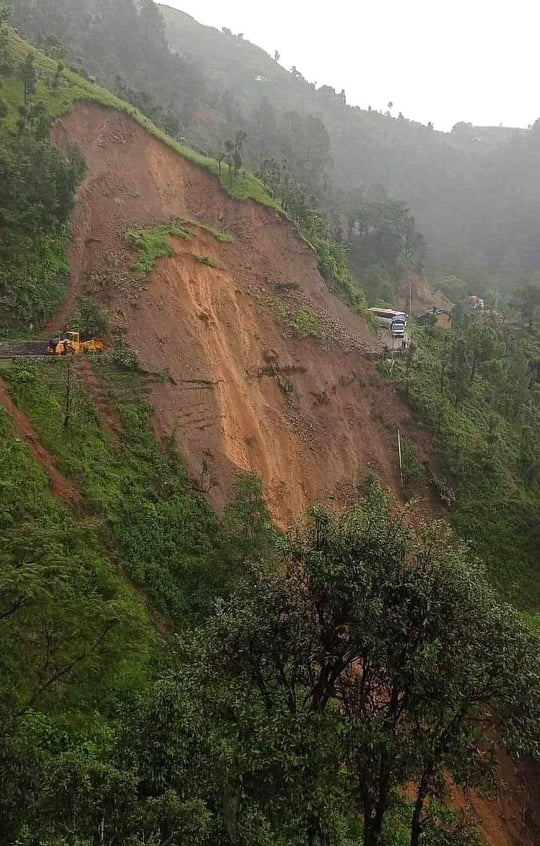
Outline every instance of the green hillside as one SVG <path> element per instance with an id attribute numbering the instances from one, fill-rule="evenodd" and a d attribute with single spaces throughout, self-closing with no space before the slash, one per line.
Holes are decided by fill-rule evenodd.
<path id="1" fill-rule="evenodd" d="M 174 438 L 156 439 L 150 396 L 171 384 L 169 373 L 145 373 L 119 331 L 109 334 L 107 310 L 92 297 L 79 300 L 72 318 L 83 332 L 104 334 L 108 350 L 101 356 L 0 362 L 0 846 L 477 846 L 480 837 L 470 809 L 452 807 L 447 783 L 493 795 L 504 788 L 496 777 L 501 744 L 517 762 L 540 762 L 540 654 L 536 632 L 540 603 L 536 557 L 540 480 L 538 396 L 540 290 L 534 281 L 517 291 L 511 326 L 498 315 L 474 318 L 461 302 L 450 331 L 417 328 L 406 359 L 380 367 L 361 359 L 369 380 L 393 379 L 434 439 L 441 471 L 433 486 L 458 533 L 396 505 L 370 472 L 357 490 L 356 502 L 339 514 L 314 506 L 289 534 L 275 528 L 257 477 L 238 473 L 229 501 L 217 515 L 187 470 Z M 38 337 L 65 297 L 71 212 L 86 167 L 79 150 L 59 151 L 50 140 L 52 121 L 83 99 L 123 112 L 181 154 L 214 174 L 234 197 L 286 208 L 316 252 L 328 283 L 357 310 L 364 307 L 363 293 L 349 274 L 347 240 L 354 230 L 354 264 L 373 299 L 391 295 L 400 273 L 420 262 L 424 246 L 408 208 L 379 191 L 354 197 L 346 213 L 330 183 L 331 153 L 324 121 L 315 113 L 275 116 L 273 134 L 253 135 L 236 99 L 220 113 L 221 92 L 212 87 L 231 38 L 256 66 L 261 52 L 231 35 L 207 32 L 215 65 L 199 73 L 196 59 L 169 54 L 153 0 L 16 0 L 14 21 L 40 44 L 40 50 L 8 27 L 9 13 L 0 5 L 0 326 L 3 336 Z M 143 274 L 170 251 L 169 234 L 197 224 L 179 220 L 127 233 Z M 426 477 L 412 442 L 404 442 L 404 493 L 409 498 L 426 489 Z M 269 61 L 294 102 L 306 85 Z M 490 149 L 513 171 L 516 184 L 526 176 L 508 153 L 512 142 Z M 244 247 L 224 231 L 197 225 L 232 250 Z M 286 169 L 275 157 L 292 138 L 296 154 Z M 466 299 L 466 283 L 449 276 L 441 284 Z M 379 115 L 370 117 L 378 131 L 395 123 Z M 525 814 L 520 837 L 535 837 Z M 408 124 L 407 132 L 426 138 L 427 129 Z M 524 152 L 533 148 L 534 134 L 520 138 Z M 507 793 L 492 801 L 499 819 Z M 521 201 L 519 225 L 535 195 Z M 252 161 L 262 178 L 251 176 L 243 161 Z M 323 113 L 349 114 L 334 102 Z M 93 82 L 91 75 L 112 86 L 115 94 Z M 333 402 L 324 389 L 316 401 Z"/>

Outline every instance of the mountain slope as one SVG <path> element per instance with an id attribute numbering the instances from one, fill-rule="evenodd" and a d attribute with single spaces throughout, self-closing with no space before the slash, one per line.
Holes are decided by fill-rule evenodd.
<path id="1" fill-rule="evenodd" d="M 363 321 L 329 291 L 318 270 L 316 256 L 299 237 L 294 226 L 265 206 L 231 200 L 213 179 L 116 112 L 80 104 L 56 125 L 55 136 L 59 143 L 77 143 L 85 154 L 88 170 L 75 207 L 70 260 L 72 271 L 70 297 L 87 292 L 107 263 L 117 269 L 104 273 L 102 297 L 127 342 L 138 351 L 142 365 L 153 372 L 168 371 L 170 382 L 153 387 L 154 425 L 161 438 L 174 432 L 192 475 L 206 487 L 213 503 L 224 506 L 235 474 L 249 469 L 261 477 L 275 516 L 284 524 L 299 516 L 310 502 L 329 497 L 340 503 L 349 497 L 370 467 L 397 489 L 399 481 L 393 445 L 395 426 L 407 426 L 409 413 L 366 356 L 379 349 L 379 343 Z M 205 230 L 189 224 L 190 239 L 174 238 L 174 256 L 161 258 L 141 290 L 116 290 L 112 280 L 123 271 L 132 276 L 135 257 L 124 237 L 127 230 L 150 228 L 176 218 L 194 219 L 232 234 L 235 243 L 223 242 Z"/>
<path id="2" fill-rule="evenodd" d="M 340 194 L 340 202 L 354 205 L 354 192 L 382 190 L 408 203 L 429 246 L 428 260 L 430 272 L 463 274 L 466 279 L 487 284 L 494 278 L 503 286 L 540 268 L 534 233 L 540 221 L 540 185 L 536 177 L 535 143 L 525 130 L 457 124 L 453 132 L 444 134 L 405 118 L 345 105 L 345 98 L 326 86 L 316 87 L 296 72 L 291 74 L 272 60 L 271 56 L 238 36 L 201 25 L 180 11 L 161 6 L 171 49 L 202 66 L 218 91 L 226 92 L 227 110 L 252 138 L 252 154 L 260 158 L 269 142 L 268 131 L 281 116 L 312 114 L 321 118 L 329 136 L 334 169 L 330 171 L 330 183 Z M 227 124 L 223 117 L 223 107 L 217 104 L 210 113 L 195 113 L 194 130 L 215 145 Z M 531 179 L 527 191 L 527 217 L 520 215 L 519 174 L 514 173 L 518 161 L 525 162 Z M 266 138 L 259 139 L 262 125 L 268 127 Z M 516 237 L 520 237 L 520 251 L 515 250 Z M 284 147 L 280 154 L 287 158 L 290 152 Z M 517 213 L 520 219 L 517 228 L 514 218 Z"/>
<path id="3" fill-rule="evenodd" d="M 231 772 L 230 740 L 236 729 L 230 715 L 239 703 L 235 693 L 215 739 L 223 769 L 193 778 L 194 759 L 208 760 L 206 741 L 217 725 L 200 723 L 201 697 L 193 671 L 200 635 L 179 637 L 173 652 L 158 642 L 132 586 L 133 581 L 167 613 L 167 624 L 155 619 L 163 636 L 201 620 L 215 602 L 245 577 L 246 563 L 267 554 L 270 567 L 275 534 L 254 478 L 230 506 L 233 481 L 239 470 L 254 470 L 262 477 L 276 520 L 287 526 L 315 499 L 339 506 L 354 498 L 367 469 L 375 469 L 388 486 L 400 491 L 394 442 L 396 425 L 422 444 L 417 459 L 430 460 L 429 438 L 413 426 L 407 407 L 381 377 L 372 359 L 382 350 L 364 321 L 335 296 L 319 273 L 316 256 L 290 221 L 265 202 L 239 201 L 223 189 L 258 185 L 246 174 L 219 180 L 207 172 L 217 167 L 164 138 L 125 105 L 68 101 L 57 112 L 52 134 L 59 148 L 79 147 L 88 165 L 73 213 L 68 296 L 50 329 L 73 320 L 81 294 L 110 309 L 109 357 L 94 361 L 53 360 L 8 364 L 0 418 L 4 503 L 2 525 L 8 541 L 2 555 L 2 587 L 14 601 L 2 617 L 3 687 L 7 688 L 8 742 L 1 745 L 0 843 L 97 840 L 150 842 L 158 830 L 161 840 L 181 829 L 184 842 L 223 843 L 228 821 L 223 799 Z M 527 838 L 521 817 L 526 800 L 508 767 L 510 790 L 499 808 L 474 796 L 454 799 L 457 806 L 470 803 L 489 844 L 510 846 Z M 33 451 L 52 479 L 54 466 L 80 490 L 85 516 L 79 522 L 48 497 L 46 481 L 10 423 L 10 416 L 19 422 L 18 433 Z M 66 388 L 75 373 L 78 411 L 69 422 L 64 416 Z M 193 709 L 169 694 L 182 678 L 189 688 L 195 682 Z M 225 510 L 224 521 L 212 514 L 199 491 Z M 40 89 L 46 94 L 52 68 L 40 66 Z M 187 676 L 176 676 L 176 661 L 186 662 Z M 187 459 L 192 475 L 185 473 L 176 444 Z M 69 82 L 59 74 L 58 88 L 69 94 Z M 278 633 L 284 626 L 282 605 L 278 602 Z M 224 676 L 209 692 L 214 703 Z M 258 538 L 261 527 L 268 534 L 266 547 Z M 138 371 L 129 346 L 138 349 Z M 91 100 L 105 96 L 90 87 Z M 246 716 L 253 717 L 251 691 Z M 356 812 L 346 808 L 356 829 Z M 322 778 L 327 771 L 313 758 Z M 450 650 L 450 680 L 455 654 Z"/>

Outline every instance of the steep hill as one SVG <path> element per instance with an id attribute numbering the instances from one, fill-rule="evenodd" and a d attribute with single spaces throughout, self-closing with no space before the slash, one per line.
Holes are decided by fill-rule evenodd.
<path id="1" fill-rule="evenodd" d="M 369 469 L 402 499 L 395 444 L 396 427 L 402 431 L 408 496 L 419 493 L 425 513 L 434 513 L 424 469 L 434 470 L 429 434 L 414 422 L 404 398 L 375 365 L 383 346 L 362 315 L 343 301 L 347 289 L 320 274 L 321 258 L 248 171 L 229 169 L 166 136 L 133 108 L 43 56 L 0 25 L 0 48 L 8 53 L 0 72 L 7 96 L 0 132 L 2 164 L 16 190 L 2 200 L 3 225 L 13 237 L 0 245 L 24 270 L 26 250 L 16 238 L 50 224 L 32 189 L 42 185 L 39 163 L 53 163 L 50 185 L 66 184 L 64 202 L 52 229 L 61 258 L 70 227 L 65 299 L 42 333 L 26 317 L 44 326 L 53 306 L 41 304 L 39 277 L 25 313 L 12 307 L 10 325 L 42 337 L 75 321 L 96 323 L 109 353 L 101 358 L 3 362 L 0 383 L 1 551 L 0 844 L 165 843 L 211 846 L 241 837 L 255 846 L 276 835 L 285 842 L 325 841 L 327 821 L 345 845 L 368 831 L 370 800 L 358 811 L 357 775 L 379 770 L 351 760 L 351 736 L 360 755 L 381 763 L 385 824 L 396 831 L 396 843 L 407 842 L 413 809 L 404 799 L 407 786 L 444 801 L 447 773 L 468 784 L 490 769 L 478 731 L 495 703 L 513 718 L 484 739 L 491 752 L 505 728 L 515 749 L 535 750 L 535 704 L 525 699 L 538 680 L 536 642 L 514 608 L 500 604 L 467 551 L 435 524 L 414 533 L 418 509 L 402 524 L 373 478 L 363 488 L 363 504 L 344 518 L 353 528 L 332 560 L 331 514 L 317 516 L 314 561 L 315 606 L 304 605 L 313 586 L 300 576 L 293 588 L 295 607 L 280 586 L 285 563 L 297 563 L 303 536 L 277 537 L 263 493 L 279 526 L 290 526 L 311 503 L 356 504 Z M 488 846 L 534 846 L 529 797 L 506 758 L 494 756 L 506 792 L 494 802 L 471 790 L 451 790 L 451 804 L 477 823 Z M 353 736 L 342 721 L 356 683 L 370 675 L 371 654 L 377 667 L 366 720 L 356 711 Z M 420 821 L 424 829 L 467 836 L 468 822 L 439 807 Z M 333 676 L 323 708 L 299 704 L 328 676 Z M 386 765 L 397 740 L 395 785 L 389 794 Z M 243 684 L 237 670 L 247 655 L 256 683 Z M 424 276 L 411 280 L 419 303 L 430 296 Z M 36 173 L 21 168 L 16 151 L 23 142 Z M 477 631 L 490 631 L 502 648 L 488 651 Z M 75 148 L 86 164 L 63 179 Z M 276 655 L 277 684 L 264 678 Z M 409 390 L 410 357 L 399 369 Z M 256 651 L 268 636 L 270 662 Z M 47 242 L 36 262 L 51 265 Z M 308 655 L 306 665 L 296 664 L 296 645 Z M 10 291 L 25 294 L 23 273 Z M 288 627 L 292 626 L 294 654 L 287 654 Z M 358 641 L 351 656 L 346 642 L 352 632 Z M 412 388 L 427 381 L 417 367 Z M 345 643 L 345 662 L 335 662 Z"/>
<path id="2" fill-rule="evenodd" d="M 310 113 L 321 118 L 328 132 L 334 168 L 329 179 L 342 195 L 356 191 L 372 191 L 375 185 L 408 204 L 429 244 L 428 267 L 435 274 L 451 272 L 486 283 L 495 278 L 505 285 L 540 268 L 533 233 L 540 219 L 540 186 L 534 175 L 527 189 L 527 217 L 520 215 L 520 161 L 530 174 L 536 173 L 536 142 L 523 130 L 493 127 L 476 127 L 460 122 L 451 133 L 438 132 L 413 121 L 365 108 L 348 107 L 345 96 L 319 83 L 318 89 L 298 72 L 288 72 L 263 51 L 239 36 L 201 25 L 187 14 L 165 5 L 161 7 L 170 48 L 203 67 L 217 90 L 226 91 L 229 113 L 236 107 L 235 119 L 249 131 L 254 156 L 260 156 L 265 144 L 277 151 L 270 138 L 274 122 L 291 112 L 301 116 Z M 211 139 L 216 144 L 227 125 L 219 104 L 210 112 L 195 113 L 194 128 L 199 139 Z M 258 139 L 257 125 L 266 127 L 266 138 Z M 520 239 L 520 252 L 514 249 L 516 236 Z M 284 147 L 281 152 L 286 158 L 291 154 Z"/>
<path id="3" fill-rule="evenodd" d="M 233 201 L 212 178 L 116 112 L 81 103 L 57 123 L 54 133 L 58 142 L 76 143 L 84 152 L 88 170 L 75 207 L 70 258 L 72 275 L 65 316 L 77 296 L 96 288 L 96 276 L 102 275 L 102 296 L 129 345 L 137 350 L 144 368 L 169 373 L 169 383 L 153 387 L 154 425 L 161 438 L 174 432 L 193 476 L 207 486 L 211 501 L 222 506 L 228 499 L 232 479 L 239 470 L 251 470 L 262 478 L 273 512 L 283 524 L 292 521 L 312 501 L 328 498 L 344 503 L 370 466 L 396 489 L 399 483 L 394 445 L 396 426 L 407 428 L 410 414 L 389 385 L 382 383 L 368 355 L 379 349 L 379 342 L 362 319 L 330 293 L 317 268 L 317 257 L 299 237 L 293 225 L 274 211 L 258 204 Z M 198 221 L 231 234 L 235 243 L 223 242 L 204 229 L 188 224 L 189 240 L 173 237 L 173 256 L 160 258 L 142 290 L 115 290 L 114 279 L 132 271 L 136 258 L 124 238 L 128 230 L 151 228 L 178 218 Z"/>
<path id="4" fill-rule="evenodd" d="M 526 130 L 496 127 L 475 127 L 461 122 L 449 133 L 441 133 L 403 117 L 346 105 L 346 94 L 305 80 L 298 69 L 285 70 L 266 53 L 239 36 L 200 25 L 186 14 L 151 2 L 97 0 L 14 0 L 14 20 L 19 29 L 69 65 L 91 74 L 140 109 L 166 131 L 215 156 L 237 132 L 247 132 L 242 155 L 253 170 L 270 158 L 286 165 L 309 203 L 314 199 L 332 219 L 331 229 L 338 231 L 345 217 L 354 220 L 360 202 L 395 197 L 409 206 L 427 243 L 427 267 L 431 276 L 453 274 L 466 280 L 473 292 L 499 289 L 504 293 L 540 269 L 537 234 L 540 218 L 540 184 L 538 180 L 538 127 Z M 362 266 L 354 266 L 362 282 Z"/>

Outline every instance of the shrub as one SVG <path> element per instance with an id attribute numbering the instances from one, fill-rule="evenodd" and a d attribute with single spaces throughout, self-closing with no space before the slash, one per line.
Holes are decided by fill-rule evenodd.
<path id="1" fill-rule="evenodd" d="M 139 370 L 139 364 L 137 352 L 131 348 L 122 340 L 116 343 L 111 357 L 113 362 L 118 366 L 123 369 L 131 371 L 135 371 Z"/>
<path id="2" fill-rule="evenodd" d="M 78 330 L 82 335 L 90 338 L 105 335 L 109 329 L 108 314 L 108 310 L 98 302 L 92 298 L 88 297 L 79 298 L 79 306 L 78 310 L 71 320 L 68 328 Z"/>

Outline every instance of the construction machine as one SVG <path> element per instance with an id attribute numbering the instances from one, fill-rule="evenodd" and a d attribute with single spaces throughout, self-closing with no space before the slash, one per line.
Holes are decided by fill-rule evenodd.
<path id="1" fill-rule="evenodd" d="M 62 337 L 56 337 L 50 340 L 47 349 L 47 355 L 76 355 L 88 353 L 98 353 L 103 351 L 104 347 L 103 342 L 93 338 L 86 341 L 80 341 L 80 333 L 75 331 L 69 331 Z"/>

